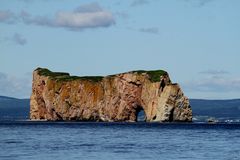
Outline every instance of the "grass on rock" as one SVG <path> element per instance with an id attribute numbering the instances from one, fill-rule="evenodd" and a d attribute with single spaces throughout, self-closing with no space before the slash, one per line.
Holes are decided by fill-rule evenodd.
<path id="1" fill-rule="evenodd" d="M 47 76 L 54 80 L 61 81 L 65 81 L 82 80 L 86 80 L 90 81 L 97 82 L 101 81 L 103 78 L 102 76 L 86 76 L 82 77 L 76 76 L 72 76 L 68 73 L 62 72 L 53 72 L 45 68 L 37 68 L 36 71 L 38 71 L 39 75 L 46 76 Z"/>
<path id="2" fill-rule="evenodd" d="M 82 77 L 76 76 L 72 76 L 68 73 L 62 72 L 53 72 L 45 68 L 37 68 L 36 71 L 38 71 L 39 75 L 47 76 L 51 78 L 52 79 L 59 81 L 66 81 L 81 80 L 85 80 L 95 82 L 103 81 L 101 80 L 105 77 L 101 76 L 86 76 Z M 163 70 L 155 70 L 151 71 L 142 70 L 138 70 L 129 72 L 127 73 L 131 73 L 144 74 L 144 73 L 149 75 L 149 78 L 151 82 L 158 82 L 160 81 L 160 77 L 164 75 L 167 75 L 167 72 Z M 111 75 L 108 77 L 112 77 L 116 75 Z"/>
<path id="3" fill-rule="evenodd" d="M 134 72 L 138 74 L 143 74 L 144 73 L 148 74 L 151 82 L 159 82 L 160 81 L 160 77 L 164 75 L 167 75 L 167 72 L 163 70 L 154 70 L 150 71 L 142 70 L 135 70 L 137 71 L 132 71 L 134 74 Z"/>

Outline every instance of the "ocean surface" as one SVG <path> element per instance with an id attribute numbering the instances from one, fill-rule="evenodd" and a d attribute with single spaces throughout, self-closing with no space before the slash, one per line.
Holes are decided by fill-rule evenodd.
<path id="1" fill-rule="evenodd" d="M 156 123 L 98 123 L 76 122 L 40 122 L 18 121 L 6 121 L 0 123 L 0 160 L 77 160 L 122 160 L 145 159 L 162 160 L 166 159 L 173 160 L 186 160 L 190 159 L 197 160 L 203 159 L 214 160 L 240 160 L 240 123 L 234 123 L 229 124 L 225 123 L 217 124 L 195 123 L 168 123 L 164 124 Z"/>

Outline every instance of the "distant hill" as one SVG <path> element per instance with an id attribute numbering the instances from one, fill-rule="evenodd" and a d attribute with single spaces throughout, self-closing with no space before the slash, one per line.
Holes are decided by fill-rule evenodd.
<path id="1" fill-rule="evenodd" d="M 190 99 L 190 103 L 192 107 L 194 117 L 199 116 L 203 116 L 221 118 L 236 118 L 240 119 L 240 99 L 224 100 L 210 100 L 194 99 Z M 0 120 L 10 120 L 23 119 L 27 119 L 29 118 L 30 100 L 28 99 L 18 99 L 10 97 L 0 96 Z M 139 116 L 140 119 L 143 119 L 143 113 L 140 113 Z"/>
<path id="2" fill-rule="evenodd" d="M 195 116 L 199 116 L 199 115 L 203 116 L 220 117 L 232 117 L 232 118 L 236 117 L 240 117 L 240 99 L 224 100 L 210 100 L 194 99 L 190 99 L 190 103 L 192 107 L 194 117 Z"/>
<path id="3" fill-rule="evenodd" d="M 30 100 L 28 99 L 18 99 L 10 97 L 0 96 L 0 120 L 5 120 L 22 119 L 27 119 L 28 117 L 29 112 L 29 108 Z"/>
<path id="4" fill-rule="evenodd" d="M 0 101 L 7 100 L 13 100 L 17 98 L 8 97 L 4 96 L 0 96 Z"/>

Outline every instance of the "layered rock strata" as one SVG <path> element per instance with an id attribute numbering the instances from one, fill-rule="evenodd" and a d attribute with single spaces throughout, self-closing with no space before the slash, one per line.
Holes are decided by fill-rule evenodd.
<path id="1" fill-rule="evenodd" d="M 135 71 L 102 77 L 84 77 L 70 76 L 68 73 L 52 72 L 47 69 L 41 68 L 37 68 L 33 73 L 32 93 L 30 101 L 30 120 L 46 120 L 55 121 L 60 120 L 69 121 L 73 120 L 80 121 L 95 121 L 114 122 L 118 121 L 127 122 L 136 122 L 138 114 L 143 109 L 145 113 L 145 121 L 150 122 L 166 122 L 181 121 L 188 122 L 192 121 L 192 111 L 187 97 L 185 97 L 179 85 L 171 83 L 168 73 L 162 70 L 150 71 Z"/>

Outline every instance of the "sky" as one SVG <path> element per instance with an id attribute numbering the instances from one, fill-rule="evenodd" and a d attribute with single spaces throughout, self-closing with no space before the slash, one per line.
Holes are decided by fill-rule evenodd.
<path id="1" fill-rule="evenodd" d="M 29 98 L 31 93 L 32 71 L 38 67 L 48 68 L 53 71 L 61 71 L 68 72 L 72 75 L 85 76 L 114 74 L 134 70 L 153 70 L 162 69 L 168 72 L 173 82 L 178 82 L 188 98 L 209 99 L 225 99 L 240 98 L 240 0 L 234 0 L 87 0 L 10 0 L 0 0 L 0 95 L 21 98 Z"/>

